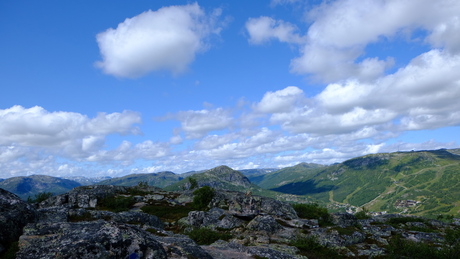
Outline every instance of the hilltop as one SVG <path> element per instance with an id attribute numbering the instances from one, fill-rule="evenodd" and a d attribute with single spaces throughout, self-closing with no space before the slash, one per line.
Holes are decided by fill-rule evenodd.
<path id="1" fill-rule="evenodd" d="M 61 194 L 67 192 L 76 187 L 82 185 L 75 181 L 50 176 L 42 175 L 32 175 L 25 177 L 14 177 L 6 179 L 0 182 L 0 188 L 4 189 L 13 193 L 14 193 L 24 200 L 29 197 L 33 197 L 39 193 L 44 192 L 49 192 L 55 195 Z"/>

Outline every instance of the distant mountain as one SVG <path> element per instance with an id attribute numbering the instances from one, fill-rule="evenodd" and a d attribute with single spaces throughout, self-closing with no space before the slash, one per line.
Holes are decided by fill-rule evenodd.
<path id="1" fill-rule="evenodd" d="M 76 176 L 74 177 L 62 177 L 63 179 L 67 179 L 75 181 L 81 184 L 82 185 L 93 185 L 99 182 L 110 179 L 112 178 L 108 176 L 100 177 L 88 177 L 80 176 Z"/>
<path id="2" fill-rule="evenodd" d="M 279 169 L 271 168 L 264 168 L 262 169 L 247 169 L 239 170 L 239 172 L 240 172 L 247 177 L 251 182 L 252 183 L 256 184 L 265 177 L 263 176 L 265 175 L 278 170 Z"/>
<path id="3" fill-rule="evenodd" d="M 183 176 L 169 171 L 165 171 L 163 172 L 147 174 L 134 174 L 128 175 L 121 177 L 108 179 L 97 183 L 99 185 L 108 185 L 129 186 L 133 186 L 137 185 L 141 182 L 147 182 L 150 186 L 154 186 L 162 188 L 177 182 L 183 179 Z"/>
<path id="4" fill-rule="evenodd" d="M 19 196 L 20 198 L 26 200 L 29 196 L 33 199 L 37 193 L 44 192 L 50 192 L 56 195 L 61 194 L 67 192 L 76 187 L 81 185 L 80 183 L 71 180 L 48 176 L 42 175 L 31 175 L 33 176 L 21 177 L 14 177 L 6 179 L 0 182 L 0 188 L 4 189 L 13 193 Z"/>
<path id="5" fill-rule="evenodd" d="M 371 211 L 384 211 L 392 213 L 406 213 L 418 215 L 435 216 L 441 214 L 449 214 L 458 215 L 460 208 L 460 149 L 448 150 L 443 149 L 430 151 L 400 152 L 368 155 L 348 160 L 342 163 L 326 166 L 311 167 L 300 165 L 284 169 L 265 175 L 259 186 L 275 191 L 292 194 L 307 196 L 326 203 L 334 204 L 339 207 L 350 205 L 358 207 L 364 206 Z"/>
<path id="6" fill-rule="evenodd" d="M 305 172 L 314 172 L 320 170 L 326 166 L 318 164 L 310 163 L 300 163 L 300 164 L 290 167 L 285 168 L 266 174 L 260 176 L 252 181 L 255 184 L 263 188 L 268 189 L 277 187 L 293 181 L 300 181 L 309 177 L 309 175 Z"/>

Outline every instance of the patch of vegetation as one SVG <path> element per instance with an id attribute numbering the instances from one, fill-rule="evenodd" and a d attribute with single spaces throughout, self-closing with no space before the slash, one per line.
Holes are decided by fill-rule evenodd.
<path id="1" fill-rule="evenodd" d="M 189 178 L 188 178 L 190 185 L 190 190 L 196 189 L 198 186 L 198 184 L 197 180 L 191 177 Z"/>
<path id="2" fill-rule="evenodd" d="M 189 212 L 193 210 L 192 206 L 189 204 L 181 206 L 173 206 L 170 204 L 166 202 L 162 203 L 157 203 L 152 205 L 148 205 L 141 208 L 142 211 L 149 214 L 154 215 L 158 217 L 163 221 L 168 222 L 173 222 L 179 220 L 179 219 L 187 216 Z"/>
<path id="3" fill-rule="evenodd" d="M 459 258 L 460 254 L 460 246 L 451 246 L 437 247 L 427 243 L 410 241 L 402 238 L 399 234 L 391 239 L 388 246 L 387 245 L 388 258 L 414 258 L 421 259 L 425 258 L 430 259 L 443 258 Z"/>
<path id="4" fill-rule="evenodd" d="M 331 223 L 331 217 L 326 207 L 321 207 L 316 203 L 311 203 L 309 204 L 295 204 L 292 206 L 300 218 L 313 219 L 318 219 L 318 221 L 321 226 L 324 225 L 330 225 Z"/>
<path id="5" fill-rule="evenodd" d="M 8 247 L 5 253 L 1 255 L 0 254 L 0 259 L 14 259 L 16 258 L 16 254 L 19 250 L 18 243 L 18 241 L 11 243 Z"/>
<path id="6" fill-rule="evenodd" d="M 30 195 L 27 199 L 27 202 L 30 203 L 39 203 L 53 196 L 54 194 L 50 192 L 41 192 L 37 194 L 36 193 L 35 198 L 31 198 Z"/>
<path id="7" fill-rule="evenodd" d="M 299 237 L 290 242 L 289 244 L 296 247 L 300 250 L 300 254 L 308 257 L 309 258 L 342 258 L 337 251 L 326 247 L 322 245 L 318 242 L 317 238 L 313 236 L 308 236 L 310 237 Z"/>
<path id="8" fill-rule="evenodd" d="M 356 231 L 360 231 L 357 227 L 351 226 L 349 226 L 344 228 L 340 227 L 335 227 L 330 229 L 337 230 L 337 232 L 341 235 L 349 235 L 349 236 L 356 232 Z"/>
<path id="9" fill-rule="evenodd" d="M 426 220 L 422 218 L 410 217 L 397 217 L 393 218 L 390 218 L 388 221 L 389 224 L 395 226 L 399 225 L 400 224 L 405 224 L 409 222 L 418 222 L 425 223 Z"/>
<path id="10" fill-rule="evenodd" d="M 215 194 L 214 189 L 208 186 L 203 186 L 193 192 L 194 196 L 192 204 L 192 207 L 198 210 L 203 210 L 207 208 L 209 204 L 212 200 Z"/>
<path id="11" fill-rule="evenodd" d="M 118 212 L 127 211 L 132 208 L 135 202 L 134 198 L 131 196 L 112 196 L 101 199 L 98 203 L 98 209 L 103 210 L 111 211 L 114 212 Z"/>
<path id="12" fill-rule="evenodd" d="M 447 230 L 446 228 L 445 238 L 446 242 L 451 246 L 460 246 L 460 228 L 455 229 L 449 228 Z"/>
<path id="13" fill-rule="evenodd" d="M 372 218 L 367 214 L 369 213 L 368 209 L 367 209 L 364 207 L 362 207 L 362 210 L 354 214 L 357 219 L 367 219 Z"/>
<path id="14" fill-rule="evenodd" d="M 232 235 L 228 233 L 215 231 L 208 228 L 196 228 L 185 234 L 187 234 L 192 239 L 199 245 L 208 245 L 213 243 L 218 240 L 223 240 L 227 241 L 232 238 Z"/>

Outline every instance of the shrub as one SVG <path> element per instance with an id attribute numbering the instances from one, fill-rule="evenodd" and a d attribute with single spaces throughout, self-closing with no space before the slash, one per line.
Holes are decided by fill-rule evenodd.
<path id="1" fill-rule="evenodd" d="M 193 192 L 194 196 L 192 204 L 192 207 L 198 210 L 202 210 L 207 208 L 208 205 L 212 200 L 214 196 L 214 189 L 208 186 L 204 186 L 199 189 L 198 189 Z"/>
<path id="2" fill-rule="evenodd" d="M 49 192 L 41 192 L 37 194 L 36 193 L 35 198 L 31 198 L 30 195 L 27 200 L 28 203 L 39 203 L 53 196 L 53 193 Z"/>
<path id="3" fill-rule="evenodd" d="M 192 190 L 198 187 L 198 183 L 197 180 L 191 177 L 187 180 L 189 180 L 190 186 L 190 190 Z"/>
<path id="4" fill-rule="evenodd" d="M 362 210 L 354 214 L 357 219 L 368 219 L 371 217 L 368 214 L 369 211 L 364 207 L 362 207 Z"/>
<path id="5" fill-rule="evenodd" d="M 327 208 L 321 207 L 316 203 L 312 203 L 308 204 L 294 204 L 293 207 L 297 214 L 300 218 L 314 219 L 318 219 L 320 225 L 327 225 L 331 223 L 331 218 L 329 213 L 328 212 Z"/>
<path id="6" fill-rule="evenodd" d="M 198 245 L 207 245 L 211 244 L 220 239 L 223 240 L 228 241 L 232 236 L 231 234 L 218 232 L 210 229 L 208 228 L 196 228 L 187 233 L 189 237 L 195 241 Z"/>

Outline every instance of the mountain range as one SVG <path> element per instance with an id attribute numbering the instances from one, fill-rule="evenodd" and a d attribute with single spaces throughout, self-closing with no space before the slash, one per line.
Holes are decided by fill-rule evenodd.
<path id="1" fill-rule="evenodd" d="M 297 165 L 280 169 L 252 169 L 236 171 L 226 166 L 220 166 L 206 171 L 190 172 L 186 174 L 177 174 L 168 171 L 149 174 L 134 174 L 106 180 L 96 183 L 102 185 L 134 186 L 142 183 L 162 188 L 169 191 L 187 190 L 194 180 L 198 186 L 210 186 L 217 189 L 245 192 L 294 202 L 305 201 L 313 201 L 327 206 L 333 211 L 356 211 L 363 207 L 371 212 L 400 213 L 434 217 L 441 214 L 458 215 L 460 210 L 460 149 L 436 150 L 373 154 L 355 158 L 329 166 L 309 163 L 301 163 Z M 62 193 L 82 184 L 75 181 L 46 176 L 13 177 L 0 182 L 0 187 L 17 194 L 23 199 L 40 192 Z"/>

